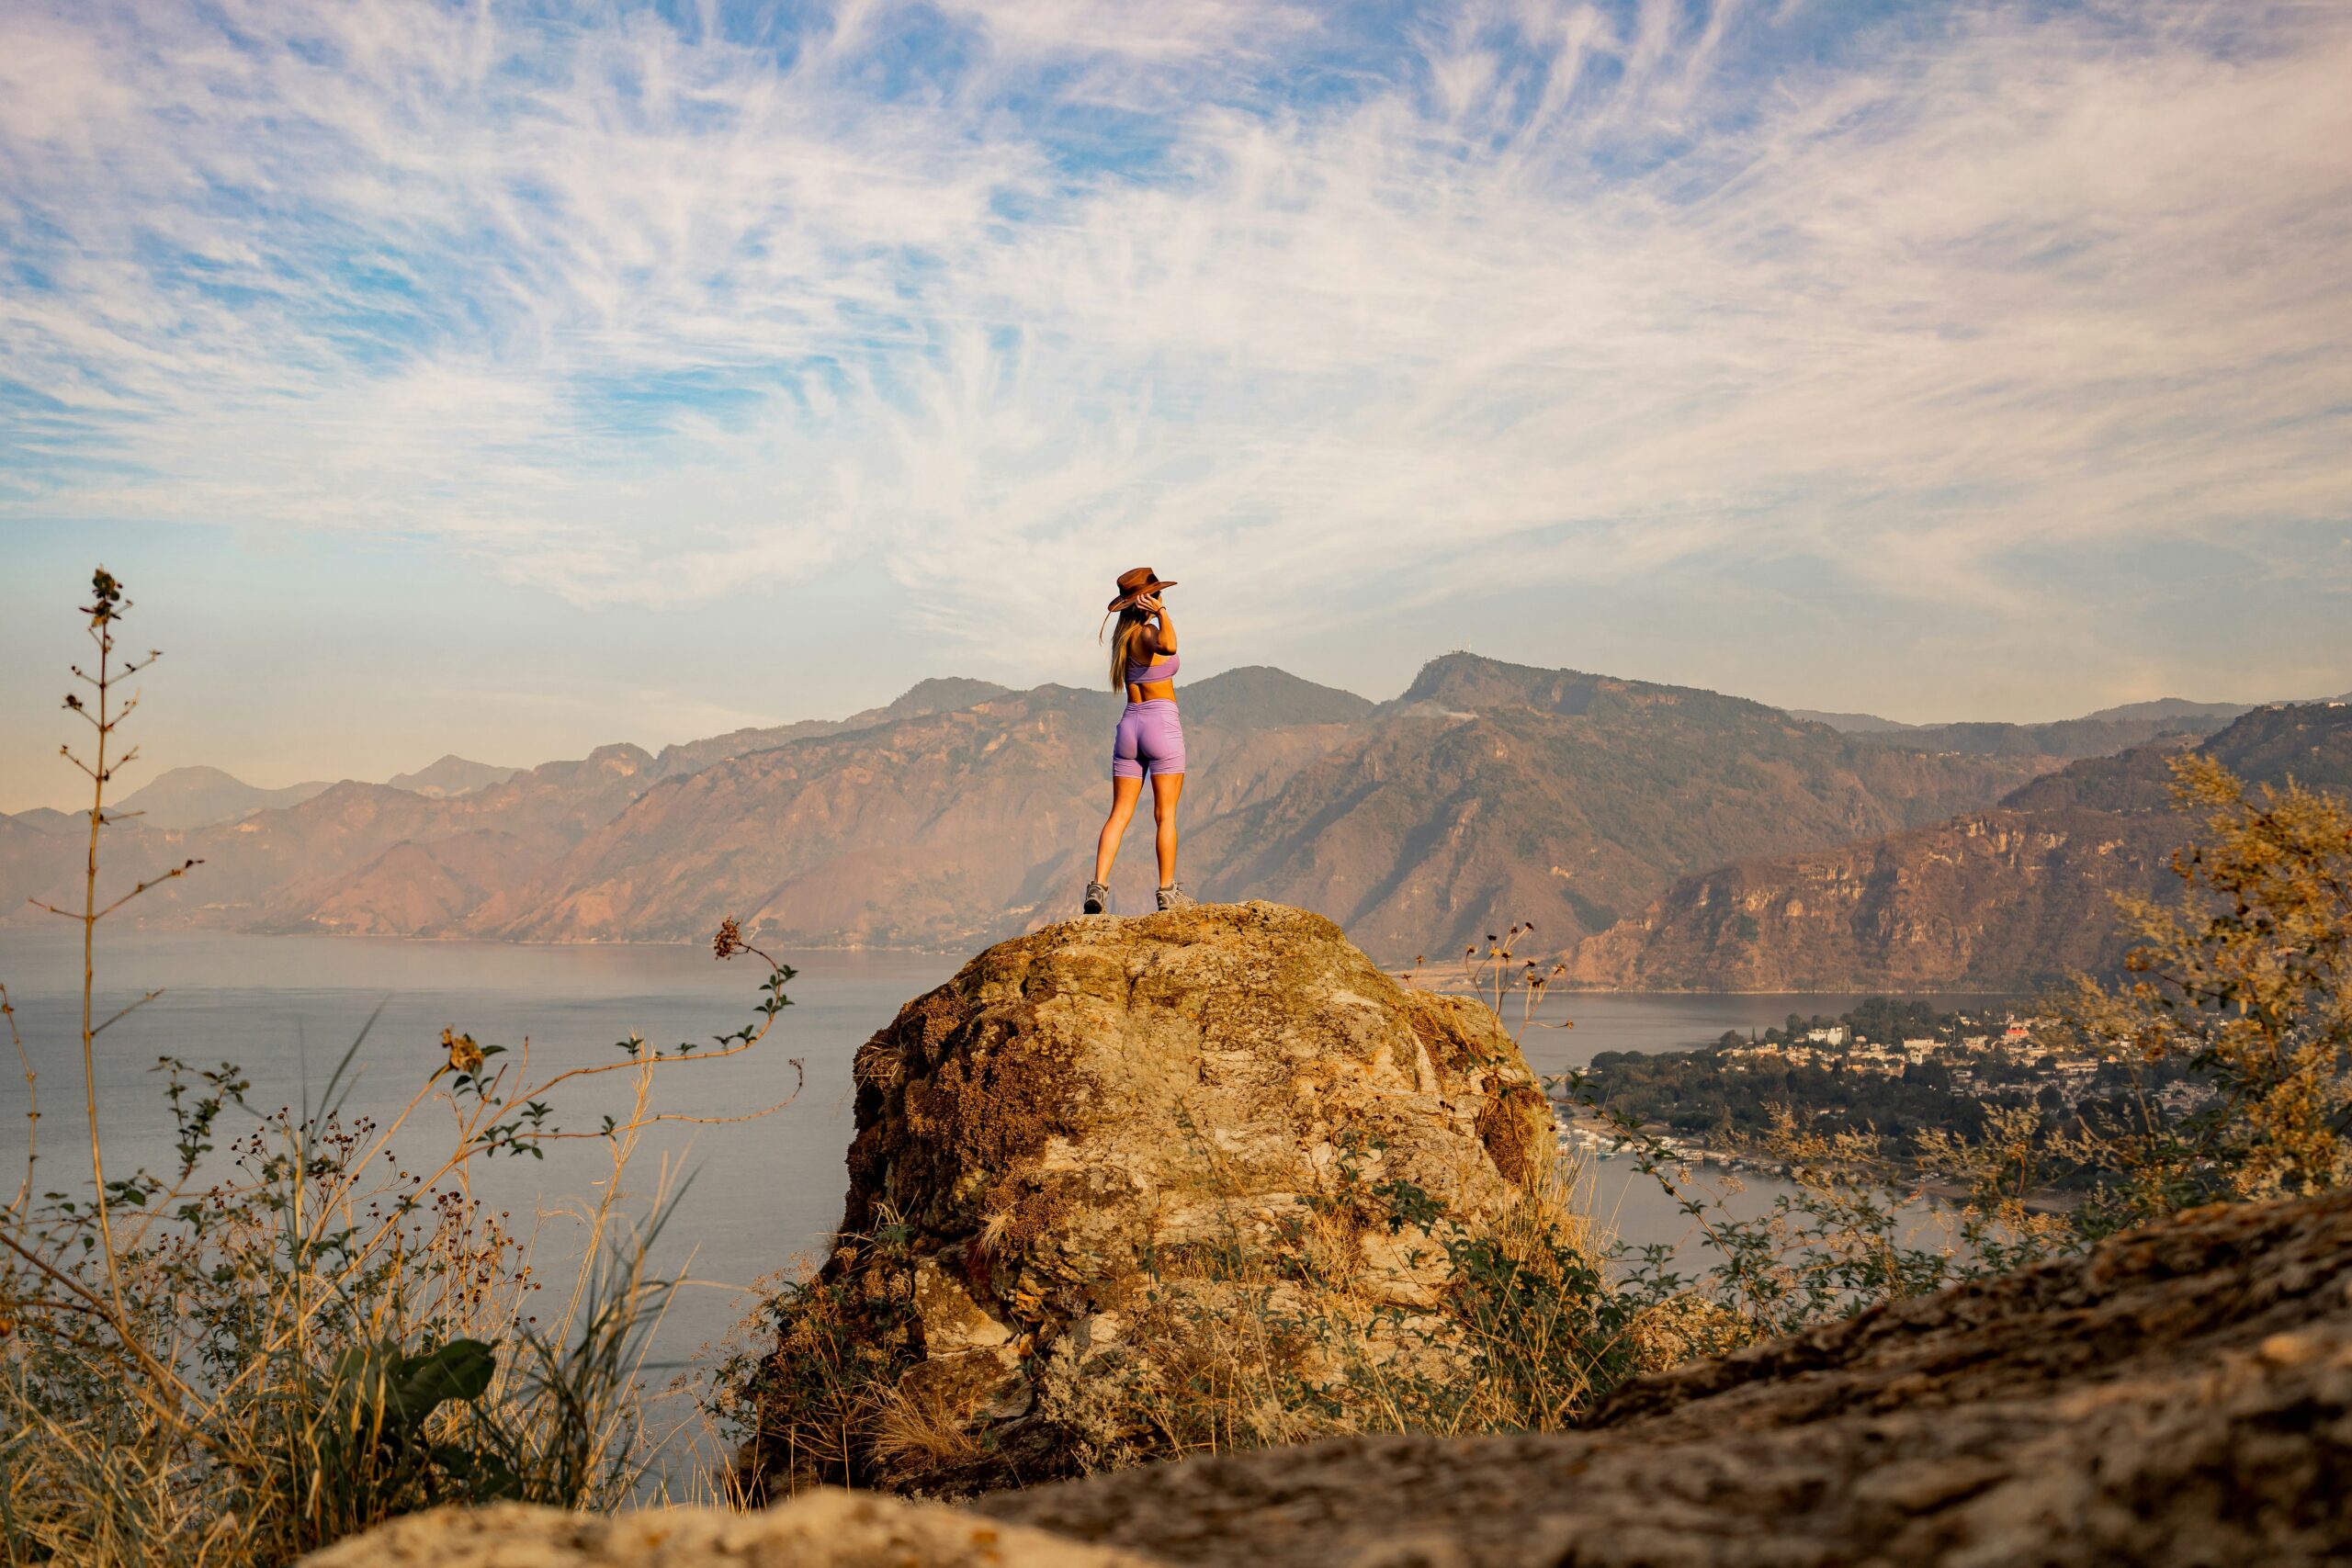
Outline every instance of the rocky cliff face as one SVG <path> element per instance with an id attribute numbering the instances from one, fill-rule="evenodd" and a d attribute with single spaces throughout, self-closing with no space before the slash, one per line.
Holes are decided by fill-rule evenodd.
<path id="1" fill-rule="evenodd" d="M 1570 977 L 1578 984 L 1634 990 L 2014 990 L 2057 978 L 2071 969 L 2102 971 L 2113 965 L 2124 943 L 2112 897 L 2119 892 L 2143 894 L 2156 886 L 2182 828 L 2172 818 L 2074 811 L 1974 813 L 1940 825 L 1817 852 L 1736 864 L 1679 884 L 1649 909 L 1578 945 L 1569 958 Z"/>
<path id="2" fill-rule="evenodd" d="M 1107 1389 L 1167 1380 L 1186 1339 L 1245 1331 L 1248 1288 L 1220 1265 L 1238 1248 L 1317 1246 L 1340 1299 L 1324 1305 L 1404 1349 L 1448 1286 L 1448 1261 L 1416 1233 L 1350 1222 L 1330 1200 L 1342 1190 L 1410 1190 L 1464 1219 L 1498 1214 L 1540 1177 L 1554 1147 L 1550 1109 L 1510 1038 L 1477 1003 L 1402 988 L 1319 917 L 1273 905 L 1248 904 L 1063 923 L 988 950 L 942 987 L 910 1003 L 857 1055 L 854 1138 L 841 1242 L 768 1366 L 769 1414 L 744 1462 L 755 1485 L 784 1475 L 945 1491 L 1067 1471 L 1088 1442 L 1106 1439 L 1095 1414 Z M 831 1354 L 845 1330 L 927 1432 L 922 1443 L 877 1427 L 830 1449 L 837 1423 L 804 1398 L 813 1358 Z"/>
<path id="3" fill-rule="evenodd" d="M 824 1492 L 755 1516 L 661 1509 L 604 1521 L 516 1506 L 406 1518 L 313 1557 L 318 1568 L 718 1568 L 788 1561 L 798 1568 L 856 1568 L 899 1562 L 1228 1568 L 1814 1568 L 1905 1563 L 1945 1567 L 2343 1563 L 2352 1547 L 2352 1194 L 2300 1202 L 2201 1210 L 2102 1245 L 2087 1256 L 1872 1310 L 1851 1320 L 1629 1384 L 1586 1431 L 1550 1437 L 1358 1438 L 1157 1466 L 983 1498 L 970 1510 Z"/>
<path id="4" fill-rule="evenodd" d="M 2113 972 L 2129 942 L 2114 911 L 2116 894 L 2148 895 L 2170 886 L 2169 858 L 2194 826 L 2169 808 L 2170 761 L 2189 740 L 2175 738 L 2113 756 L 2080 761 L 2020 786 L 1996 810 L 1968 813 L 1934 826 L 1797 853 L 1744 861 L 1678 883 L 1640 913 L 1578 944 L 1568 963 L 1577 983 L 1623 989 L 1873 990 L 2028 990 L 2074 971 Z M 2352 792 L 2352 706 L 2312 705 L 2254 710 L 2196 747 L 2253 783 Z"/>

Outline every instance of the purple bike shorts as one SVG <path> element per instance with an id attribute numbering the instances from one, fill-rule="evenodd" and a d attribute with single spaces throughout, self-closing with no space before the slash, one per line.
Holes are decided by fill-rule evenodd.
<path id="1" fill-rule="evenodd" d="M 1182 774 L 1185 770 L 1184 742 L 1176 703 L 1170 699 L 1154 699 L 1127 705 L 1116 728 L 1112 769 L 1113 778 L 1142 778 L 1162 774 Z"/>

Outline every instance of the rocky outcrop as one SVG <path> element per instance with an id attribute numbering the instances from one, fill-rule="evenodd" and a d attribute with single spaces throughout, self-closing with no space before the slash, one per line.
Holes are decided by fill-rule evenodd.
<path id="1" fill-rule="evenodd" d="M 799 1568 L 863 1568 L 871 1562 L 1198 1565 L 1204 1568 L 1536 1568 L 1540 1565 L 1791 1568 L 1849 1565 L 2320 1564 L 2352 1555 L 2352 1194 L 2300 1202 L 2206 1209 L 2109 1242 L 2086 1256 L 1871 1310 L 1854 1319 L 1630 1384 L 1588 1430 L 1555 1437 L 1357 1438 L 1156 1466 L 984 1497 L 970 1510 L 818 1492 L 753 1517 L 663 1509 L 603 1522 L 515 1506 L 404 1520 L 313 1557 L 315 1568 L 719 1568 L 788 1561 Z"/>
<path id="2" fill-rule="evenodd" d="M 840 1480 L 940 1492 L 1068 1472 L 1096 1444 L 1151 1445 L 1105 1411 L 1116 1393 L 1182 1382 L 1176 1360 L 1247 1326 L 1291 1281 L 1256 1277 L 1237 1259 L 1313 1250 L 1318 1259 L 1317 1311 L 1408 1356 L 1432 1337 L 1450 1264 L 1419 1230 L 1378 1223 L 1378 1204 L 1430 1205 L 1469 1224 L 1501 1214 L 1547 1171 L 1554 1138 L 1548 1105 L 1512 1041 L 1478 1003 L 1401 987 L 1319 916 L 1254 903 L 1069 922 L 988 949 L 947 984 L 910 1003 L 857 1054 L 854 1137 L 841 1241 L 816 1284 L 784 1313 L 781 1343 L 765 1369 L 761 1435 L 744 1453 L 751 1483 Z M 844 1342 L 858 1348 L 865 1401 L 847 1418 L 827 1385 Z"/>

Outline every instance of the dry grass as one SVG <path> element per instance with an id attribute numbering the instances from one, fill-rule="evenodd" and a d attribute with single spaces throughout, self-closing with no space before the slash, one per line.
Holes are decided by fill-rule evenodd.
<path id="1" fill-rule="evenodd" d="M 876 1391 L 871 1450 L 876 1462 L 889 1469 L 915 1472 L 959 1470 L 984 1461 L 989 1453 L 972 1431 L 970 1424 L 981 1403 L 974 1387 L 933 1380 L 909 1388 L 899 1384 Z"/>

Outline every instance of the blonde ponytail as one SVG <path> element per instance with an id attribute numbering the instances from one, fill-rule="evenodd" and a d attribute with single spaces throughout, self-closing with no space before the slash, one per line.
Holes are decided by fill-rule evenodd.
<path id="1" fill-rule="evenodd" d="M 1126 670 L 1131 662 L 1130 652 L 1136 632 L 1148 624 L 1148 613 L 1132 607 L 1120 613 L 1119 623 L 1111 639 L 1109 671 L 1110 689 L 1115 692 L 1124 690 L 1127 683 Z"/>

